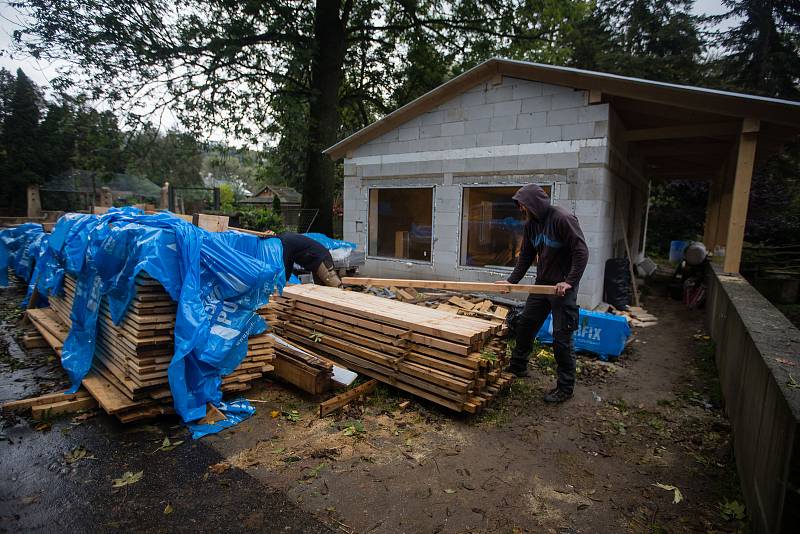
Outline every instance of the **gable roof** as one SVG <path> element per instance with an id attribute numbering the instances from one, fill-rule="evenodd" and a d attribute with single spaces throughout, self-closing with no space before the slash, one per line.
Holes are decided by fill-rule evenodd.
<path id="1" fill-rule="evenodd" d="M 499 58 L 492 58 L 450 80 L 323 151 L 334 160 L 344 157 L 348 152 L 384 134 L 469 89 L 498 75 L 601 92 L 605 95 L 609 95 L 737 118 L 754 118 L 800 132 L 800 102 L 697 87 L 673 84 L 580 69 Z"/>
<path id="2" fill-rule="evenodd" d="M 287 203 L 291 204 L 293 203 L 300 204 L 302 200 L 302 195 L 292 187 L 284 186 L 265 185 L 265 186 L 258 190 L 255 194 L 250 197 L 251 199 L 259 196 L 268 190 L 278 197 L 282 203 Z"/>

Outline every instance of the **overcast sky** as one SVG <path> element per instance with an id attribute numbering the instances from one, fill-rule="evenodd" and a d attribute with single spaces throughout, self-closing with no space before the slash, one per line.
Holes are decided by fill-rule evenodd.
<path id="1" fill-rule="evenodd" d="M 19 12 L 9 5 L 6 0 L 1 0 L 0 5 L 0 66 L 4 67 L 14 73 L 20 66 L 30 78 L 38 85 L 49 86 L 51 79 L 57 75 L 59 65 L 11 54 L 10 47 L 13 32 L 19 25 L 20 16 Z M 712 15 L 723 14 L 725 10 L 721 0 L 695 0 L 694 9 L 695 14 Z"/>

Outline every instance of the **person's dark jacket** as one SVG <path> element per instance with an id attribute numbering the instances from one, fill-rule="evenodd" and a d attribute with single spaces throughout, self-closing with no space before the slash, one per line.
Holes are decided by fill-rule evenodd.
<path id="1" fill-rule="evenodd" d="M 512 198 L 535 216 L 525 224 L 523 242 L 516 266 L 506 281 L 516 284 L 521 280 L 535 259 L 537 259 L 537 284 L 555 285 L 560 282 L 566 282 L 576 289 L 588 262 L 588 251 L 583 234 L 576 217 L 563 208 L 551 205 L 550 199 L 541 187 L 534 184 L 529 184 L 519 189 Z"/>
<path id="2" fill-rule="evenodd" d="M 285 271 L 286 280 L 288 281 L 293 271 L 293 265 L 296 263 L 304 269 L 313 273 L 325 260 L 329 260 L 330 266 L 334 265 L 329 251 L 320 243 L 308 237 L 296 233 L 286 232 L 278 236 L 282 243 L 283 249 L 283 260 Z"/>

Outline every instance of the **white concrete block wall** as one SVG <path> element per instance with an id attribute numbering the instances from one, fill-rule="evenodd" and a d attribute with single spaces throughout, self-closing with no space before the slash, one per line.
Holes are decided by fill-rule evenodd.
<path id="1" fill-rule="evenodd" d="M 451 99 L 434 109 L 355 149 L 345 161 L 344 206 L 344 237 L 366 248 L 368 239 L 368 187 L 434 185 L 434 217 L 432 262 L 426 263 L 370 258 L 360 272 L 369 276 L 455 279 L 469 281 L 492 281 L 508 276 L 509 269 L 499 272 L 459 266 L 462 188 L 471 183 L 502 185 L 544 182 L 554 184 L 554 204 L 565 207 L 577 216 L 585 233 L 590 253 L 590 261 L 580 287 L 579 303 L 591 308 L 601 301 L 604 265 L 612 250 L 614 178 L 607 168 L 609 160 L 608 136 L 610 111 L 608 104 L 589 105 L 586 91 L 505 77 L 501 84 L 483 83 Z M 532 283 L 535 268 L 525 280 Z"/>

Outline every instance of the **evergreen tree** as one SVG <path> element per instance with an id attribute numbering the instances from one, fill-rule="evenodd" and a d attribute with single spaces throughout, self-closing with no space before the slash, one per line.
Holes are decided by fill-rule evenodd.
<path id="1" fill-rule="evenodd" d="M 38 143 L 38 127 L 41 116 L 40 97 L 35 86 L 22 70 L 18 69 L 13 92 L 4 120 L 2 135 L 5 157 L 2 182 L 5 190 L 0 192 L 0 197 L 9 199 L 9 209 L 17 213 L 26 213 L 26 189 L 29 184 L 41 183 L 42 177 L 42 168 Z"/>
<path id="2" fill-rule="evenodd" d="M 720 77 L 729 88 L 789 99 L 800 99 L 800 10 L 800 0 L 723 0 L 730 11 L 717 19 L 742 19 L 737 25 L 721 35 L 721 42 L 726 54 L 720 59 Z"/>

